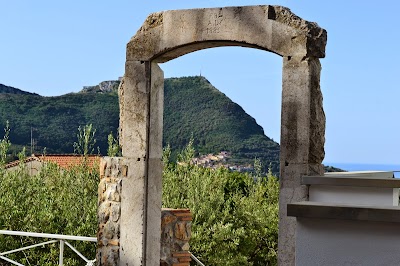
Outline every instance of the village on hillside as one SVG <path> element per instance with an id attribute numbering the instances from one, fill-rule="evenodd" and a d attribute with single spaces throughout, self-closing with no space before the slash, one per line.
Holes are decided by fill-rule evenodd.
<path id="1" fill-rule="evenodd" d="M 228 161 L 229 158 L 231 158 L 231 153 L 226 151 L 222 151 L 216 155 L 212 154 L 202 155 L 198 157 L 192 159 L 192 163 L 195 165 L 200 166 L 207 168 L 216 169 L 222 167 L 229 169 L 233 171 L 244 172 L 252 172 L 254 169 L 253 165 L 247 164 L 249 165 L 244 165 L 230 164 Z"/>

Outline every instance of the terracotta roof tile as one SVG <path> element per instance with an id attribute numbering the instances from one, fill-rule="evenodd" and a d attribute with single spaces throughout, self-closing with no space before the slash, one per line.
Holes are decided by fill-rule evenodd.
<path id="1" fill-rule="evenodd" d="M 19 160 L 15 160 L 15 161 L 9 163 L 5 165 L 6 170 L 8 168 L 10 168 L 16 166 L 18 166 L 20 162 Z M 40 161 L 40 159 L 34 156 L 31 156 L 27 158 L 24 161 L 24 163 L 27 163 L 35 160 Z"/>
<path id="2" fill-rule="evenodd" d="M 83 156 L 79 155 L 74 155 L 58 154 L 54 155 L 50 154 L 51 155 L 42 155 L 39 157 L 41 161 L 44 161 L 56 163 L 59 166 L 63 168 L 69 168 L 69 167 L 78 165 L 83 163 L 85 158 Z M 88 166 L 92 166 L 96 163 L 99 163 L 100 159 L 100 157 L 96 155 L 90 155 L 86 157 L 88 164 Z"/>
<path id="3" fill-rule="evenodd" d="M 80 155 L 60 154 L 46 154 L 48 155 L 33 154 L 33 155 L 29 157 L 24 160 L 24 163 L 30 162 L 35 160 L 41 162 L 51 162 L 56 164 L 60 167 L 63 168 L 67 168 L 78 165 L 82 163 L 83 163 L 84 157 Z M 100 159 L 100 156 L 96 155 L 90 155 L 85 158 L 87 158 L 88 166 L 92 167 L 95 163 L 99 163 Z M 6 165 L 5 168 L 10 168 L 18 165 L 21 161 L 17 160 Z"/>

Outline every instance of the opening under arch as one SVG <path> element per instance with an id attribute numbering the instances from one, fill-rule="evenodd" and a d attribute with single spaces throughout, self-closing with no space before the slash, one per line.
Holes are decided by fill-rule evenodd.
<path id="1" fill-rule="evenodd" d="M 253 165 L 255 157 L 260 159 L 264 167 L 264 171 L 268 171 L 270 163 L 274 174 L 279 175 L 279 151 L 280 125 L 282 74 L 282 62 L 279 56 L 256 49 L 246 49 L 242 47 L 220 47 L 190 53 L 159 65 L 163 69 L 165 78 L 164 87 L 164 116 L 163 145 L 170 144 L 175 156 L 188 142 L 193 135 L 196 151 L 201 155 L 212 153 L 217 154 L 222 151 L 229 151 L 231 156 L 224 165 L 249 170 L 248 164 Z M 212 85 L 220 91 L 212 96 L 208 93 Z M 226 110 L 221 106 L 214 105 L 217 101 L 220 105 L 228 104 L 230 109 Z M 219 121 L 218 125 L 212 125 L 212 121 Z M 191 90 L 192 98 L 185 90 Z M 179 100 L 192 103 L 181 104 Z M 220 146 L 214 142 L 219 138 Z M 205 92 L 201 91 L 200 86 L 204 86 Z M 203 126 L 208 132 L 202 131 Z M 220 121 L 223 117 L 227 121 Z M 173 161 L 177 158 L 172 156 Z"/>

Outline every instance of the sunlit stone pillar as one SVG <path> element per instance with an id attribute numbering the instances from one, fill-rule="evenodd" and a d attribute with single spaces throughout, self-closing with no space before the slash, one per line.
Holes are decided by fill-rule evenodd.
<path id="1" fill-rule="evenodd" d="M 124 161 L 127 167 L 127 176 L 122 180 L 120 238 L 120 265 L 128 266 L 151 265 L 159 265 L 160 260 L 161 200 L 162 181 L 162 157 L 163 95 L 163 72 L 156 63 L 136 61 L 127 61 L 124 79 L 119 91 L 120 101 L 120 131 L 122 150 Z"/>
<path id="2" fill-rule="evenodd" d="M 278 261 L 280 265 L 295 265 L 295 252 L 296 222 L 295 218 L 287 216 L 287 204 L 293 202 L 308 200 L 308 188 L 300 183 L 301 176 L 310 175 L 318 175 L 323 174 L 323 166 L 321 163 L 324 157 L 325 127 L 325 115 L 322 106 L 322 95 L 320 89 L 320 74 L 321 66 L 318 58 L 283 57 L 283 64 L 281 130 L 280 179 L 279 220 Z"/>

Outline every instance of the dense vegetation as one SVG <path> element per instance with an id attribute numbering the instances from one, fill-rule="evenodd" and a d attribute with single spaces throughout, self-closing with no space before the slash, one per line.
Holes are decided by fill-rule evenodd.
<path id="1" fill-rule="evenodd" d="M 1 84 L 0 85 L 0 93 L 18 94 L 31 95 L 38 95 L 36 94 L 27 92 L 13 87 L 8 86 Z"/>
<path id="2" fill-rule="evenodd" d="M 165 81 L 165 105 L 164 144 L 170 144 L 173 151 L 182 149 L 192 136 L 195 141 L 194 146 L 202 154 L 212 152 L 227 151 L 232 152 L 233 157 L 231 161 L 233 163 L 245 164 L 252 163 L 255 158 L 259 158 L 268 167 L 270 163 L 274 173 L 279 172 L 279 145 L 265 135 L 261 126 L 237 104 L 233 102 L 209 83 L 204 77 L 187 77 L 183 78 L 172 78 Z"/>
<path id="3" fill-rule="evenodd" d="M 257 170 L 254 175 L 232 172 L 224 168 L 220 168 L 216 170 L 194 166 L 189 163 L 194 153 L 194 148 L 189 144 L 179 157 L 180 162 L 185 163 L 175 164 L 168 161 L 168 150 L 164 153 L 163 196 L 163 206 L 173 208 L 189 208 L 193 213 L 192 236 L 190 241 L 191 251 L 206 265 L 277 265 L 278 209 L 279 187 L 277 179 L 270 173 L 266 176 L 262 175 L 259 162 L 254 163 Z"/>
<path id="4" fill-rule="evenodd" d="M 0 172 L 0 181 L 0 230 L 6 230 L 86 236 L 95 236 L 97 231 L 97 200 L 98 170 L 91 171 L 87 166 L 82 165 L 72 169 L 62 171 L 55 165 L 48 163 L 37 176 L 29 176 L 22 165 L 19 170 L 12 172 Z M 57 265 L 59 247 L 57 243 L 52 245 L 31 249 L 6 256 L 16 260 L 24 265 Z M 43 239 L 25 237 L 17 237 L 0 235 L 0 252 L 19 248 L 47 241 Z M 68 241 L 89 259 L 95 259 L 96 244 L 91 242 Z M 64 265 L 83 265 L 82 260 L 66 246 L 64 254 Z M 8 265 L 4 261 L 0 260 L 0 265 Z"/>
<path id="5" fill-rule="evenodd" d="M 115 133 L 119 123 L 119 116 L 118 97 L 116 93 L 111 94 L 69 94 L 57 97 L 43 97 L 35 95 L 20 95 L 0 94 L 0 123 L 4 125 L 6 120 L 10 121 L 11 135 L 11 142 L 17 144 L 16 148 L 23 146 L 30 146 L 31 127 L 33 130 L 33 136 L 37 143 L 36 152 L 40 152 L 46 147 L 48 153 L 73 153 L 73 144 L 78 126 L 92 123 L 93 127 L 97 129 L 97 144 L 104 153 L 106 153 L 107 145 L 107 135 L 111 132 Z"/>
<path id="6" fill-rule="evenodd" d="M 257 158 L 261 159 L 267 168 L 271 164 L 273 173 L 279 173 L 279 145 L 265 135 L 263 129 L 242 108 L 216 89 L 203 76 L 165 79 L 164 139 L 164 144 L 170 144 L 173 151 L 172 158 L 176 158 L 176 153 L 184 147 L 192 136 L 195 140 L 196 150 L 203 154 L 210 153 L 217 153 L 224 150 L 232 153 L 231 163 L 250 164 Z M 23 146 L 30 147 L 31 127 L 33 131 L 33 137 L 36 143 L 35 152 L 41 152 L 45 146 L 48 153 L 72 153 L 76 127 L 91 123 L 96 130 L 97 144 L 102 154 L 107 152 L 107 135 L 111 132 L 116 134 L 119 123 L 118 95 L 115 91 L 110 93 L 90 93 L 90 89 L 83 93 L 73 93 L 56 97 L 45 97 L 30 94 L 22 95 L 12 94 L 13 90 L 0 89 L 0 124 L 5 124 L 6 120 L 10 121 L 11 135 L 11 140 L 15 145 L 15 155 Z"/>
<path id="7" fill-rule="evenodd" d="M 163 207 L 190 208 L 193 214 L 191 249 L 206 265 L 276 265 L 278 226 L 278 195 L 279 189 L 277 179 L 270 174 L 266 176 L 262 175 L 259 160 L 255 164 L 257 172 L 253 175 L 232 172 L 222 168 L 215 170 L 194 166 L 189 163 L 195 152 L 191 141 L 179 156 L 180 164 L 170 161 L 171 150 L 167 147 L 164 153 L 163 196 Z M 10 145 L 7 132 L 0 143 L 0 199 L 0 229 L 88 236 L 95 236 L 97 228 L 96 211 L 97 201 L 98 167 L 90 168 L 83 163 L 75 168 L 61 171 L 56 165 L 47 164 L 37 176 L 29 176 L 21 163 L 19 170 L 12 172 L 4 171 L 5 155 Z M 41 247 L 7 256 L 27 265 L 56 265 L 58 257 L 58 246 L 53 244 L 48 247 Z M 0 235 L 0 251 L 12 249 L 39 242 L 37 238 L 15 237 Z M 87 257 L 91 259 L 95 257 L 95 245 L 82 242 L 72 243 Z M 82 261 L 66 247 L 65 265 L 82 265 Z M 90 135 L 90 132 L 86 126 L 82 131 Z M 20 154 L 21 160 L 24 154 Z"/>
<path id="8" fill-rule="evenodd" d="M 24 163 L 20 163 L 18 169 L 11 171 L 5 170 L 6 156 L 11 146 L 8 127 L 6 125 L 4 137 L 0 141 L 0 229 L 5 230 L 73 235 L 88 236 L 95 236 L 97 229 L 97 187 L 99 180 L 98 165 L 88 166 L 83 159 L 82 164 L 72 168 L 61 170 L 57 165 L 50 163 L 44 164 L 38 175 L 30 176 Z M 7 255 L 8 258 L 15 260 L 26 265 L 55 265 L 58 257 L 58 243 Z M 0 252 L 15 249 L 45 241 L 45 239 L 0 235 Z M 94 259 L 96 245 L 92 243 L 69 241 L 89 259 Z M 80 258 L 70 250 L 65 248 L 65 265 L 82 265 Z M 25 155 L 23 150 L 18 154 L 20 162 L 24 161 Z M 0 260 L 0 265 L 8 265 L 4 260 Z"/>

